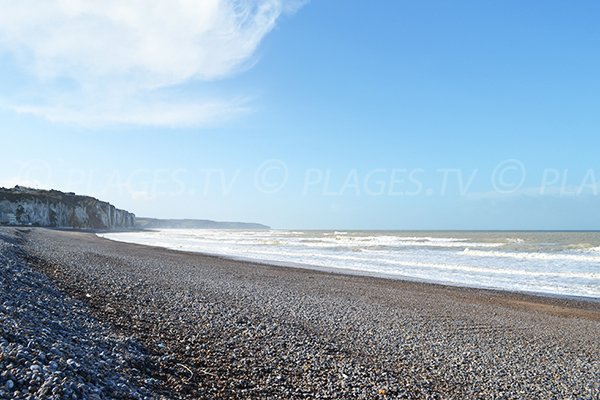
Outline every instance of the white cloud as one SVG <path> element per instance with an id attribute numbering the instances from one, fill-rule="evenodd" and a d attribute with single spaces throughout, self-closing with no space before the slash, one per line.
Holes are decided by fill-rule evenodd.
<path id="1" fill-rule="evenodd" d="M 179 103 L 158 102 L 156 101 L 136 103 L 132 101 L 122 108 L 103 104 L 98 105 L 88 104 L 70 106 L 44 106 L 18 105 L 11 108 L 18 113 L 34 115 L 52 122 L 73 124 L 85 126 L 118 125 L 187 126 L 209 125 L 215 122 L 229 118 L 232 114 L 236 115 L 250 110 L 243 100 L 228 101 L 214 101 Z"/>
<path id="2" fill-rule="evenodd" d="M 155 96 L 145 94 L 191 81 L 212 81 L 225 78 L 253 65 L 257 48 L 262 40 L 274 27 L 278 19 L 283 13 L 296 11 L 305 1 L 267 0 L 104 0 L 100 1 L 78 0 L 0 0 L 0 50 L 12 52 L 22 67 L 26 69 L 34 81 L 44 93 L 41 100 L 33 103 L 10 101 L 16 111 L 29 113 L 60 122 L 93 123 L 103 122 L 159 125 L 202 124 L 248 107 L 240 107 L 239 100 L 210 99 L 193 100 L 188 104 L 169 105 L 172 99 L 152 100 Z M 64 93 L 65 81 L 72 86 L 68 92 Z M 119 108 L 112 107 L 114 100 L 120 104 Z"/>

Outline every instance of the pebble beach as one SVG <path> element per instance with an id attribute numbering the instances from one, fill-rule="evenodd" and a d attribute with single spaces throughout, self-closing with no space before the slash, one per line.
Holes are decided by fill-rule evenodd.
<path id="1" fill-rule="evenodd" d="M 0 398 L 5 399 L 386 399 L 456 399 L 461 398 L 502 399 L 600 399 L 600 301 L 588 301 L 348 275 L 263 264 L 112 241 L 83 232 L 0 227 Z"/>

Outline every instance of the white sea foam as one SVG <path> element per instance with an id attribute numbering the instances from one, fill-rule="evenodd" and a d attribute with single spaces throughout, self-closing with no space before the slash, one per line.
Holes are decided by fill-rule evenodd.
<path id="1" fill-rule="evenodd" d="M 524 243 L 524 240 L 520 238 L 508 238 L 506 239 L 508 243 Z"/>
<path id="2" fill-rule="evenodd" d="M 562 252 L 560 253 L 538 252 L 520 252 L 486 251 L 473 250 L 469 248 L 466 248 L 463 253 L 473 256 L 486 257 L 507 258 L 537 260 L 550 260 L 554 261 L 559 260 L 575 261 L 595 263 L 600 263 L 600 256 L 586 255 L 579 253 L 566 253 Z"/>
<path id="3" fill-rule="evenodd" d="M 160 230 L 156 231 L 112 233 L 99 235 L 110 239 L 164 247 L 179 250 L 193 251 L 274 262 L 299 264 L 358 271 L 365 273 L 450 283 L 459 285 L 539 292 L 600 298 L 600 237 L 568 237 L 548 234 L 530 234 L 526 237 L 475 233 L 467 235 L 460 232 L 441 235 L 380 232 L 351 232 L 199 230 Z M 573 250 L 582 244 L 596 241 L 596 245 L 586 245 L 585 249 Z"/>

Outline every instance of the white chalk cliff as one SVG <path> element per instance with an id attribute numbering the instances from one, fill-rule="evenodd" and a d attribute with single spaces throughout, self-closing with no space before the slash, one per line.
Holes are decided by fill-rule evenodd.
<path id="1" fill-rule="evenodd" d="M 87 196 L 82 196 L 71 193 L 65 193 L 54 190 L 40 190 L 17 186 L 11 189 L 0 188 L 0 224 L 17 225 L 29 225 L 51 227 L 106 229 L 132 228 L 135 224 L 135 214 L 119 209 L 109 203 Z"/>

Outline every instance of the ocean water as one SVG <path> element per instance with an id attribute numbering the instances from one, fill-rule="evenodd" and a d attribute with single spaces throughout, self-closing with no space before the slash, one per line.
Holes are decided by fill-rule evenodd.
<path id="1" fill-rule="evenodd" d="M 454 232 L 360 231 L 305 231 L 271 230 L 259 231 L 191 229 L 187 230 L 168 229 L 152 231 L 108 233 L 98 235 L 112 240 L 143 244 L 178 250 L 198 252 L 291 265 L 299 264 L 324 268 L 349 270 L 365 274 L 465 286 L 569 296 L 579 296 L 600 299 L 600 232 L 476 232 L 458 231 Z"/>

